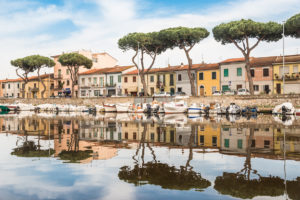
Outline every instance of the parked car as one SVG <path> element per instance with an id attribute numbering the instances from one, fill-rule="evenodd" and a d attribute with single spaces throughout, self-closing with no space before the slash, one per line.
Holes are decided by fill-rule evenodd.
<path id="1" fill-rule="evenodd" d="M 247 89 L 241 88 L 239 90 L 238 88 L 237 95 L 250 95 L 249 91 Z"/>
<path id="2" fill-rule="evenodd" d="M 214 96 L 218 96 L 222 95 L 222 92 L 218 91 L 215 91 L 211 94 Z"/>
<path id="3" fill-rule="evenodd" d="M 176 92 L 175 95 L 178 96 L 185 96 L 187 94 L 184 92 Z"/>
<path id="4" fill-rule="evenodd" d="M 223 94 L 226 95 L 235 95 L 237 93 L 235 91 L 231 90 L 230 90 L 223 91 Z"/>
<path id="5" fill-rule="evenodd" d="M 154 96 L 152 97 L 170 97 L 171 96 L 170 93 L 165 92 L 161 92 L 157 94 L 152 95 Z"/>

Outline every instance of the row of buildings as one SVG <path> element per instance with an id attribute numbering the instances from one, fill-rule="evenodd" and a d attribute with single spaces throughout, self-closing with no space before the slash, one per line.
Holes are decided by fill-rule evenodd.
<path id="1" fill-rule="evenodd" d="M 82 98 L 117 95 L 129 95 L 134 96 L 144 91 L 140 80 L 138 70 L 133 66 L 119 66 L 116 59 L 107 53 L 93 53 L 89 51 L 82 50 L 77 52 L 94 61 L 91 69 L 80 68 L 78 82 L 74 89 L 75 95 Z M 283 56 L 255 57 L 251 57 L 251 68 L 250 72 L 254 83 L 254 88 L 255 94 L 279 94 L 300 93 L 300 54 L 285 56 L 285 66 L 283 67 Z M 216 91 L 237 90 L 241 88 L 249 89 L 244 58 L 236 58 L 232 59 L 228 59 L 218 63 L 208 64 L 204 63 L 192 65 L 192 75 L 195 79 L 196 93 L 199 96 L 210 96 Z M 183 64 L 175 66 L 170 66 L 162 68 L 152 68 L 145 77 L 148 93 L 152 95 L 156 93 L 165 92 L 172 94 L 183 92 L 191 96 L 191 90 L 190 81 L 188 75 L 188 66 Z M 58 60 L 60 55 L 53 56 L 55 63 L 53 74 L 46 74 L 41 76 L 46 84 L 46 91 L 44 97 L 57 96 L 57 95 L 70 93 L 72 82 L 70 73 L 66 67 L 61 66 Z M 8 79 L 0 81 L 1 85 L 0 90 L 0 97 L 20 97 L 22 93 L 22 79 Z M 43 88 L 36 76 L 32 76 L 25 88 L 25 98 L 40 98 Z"/>

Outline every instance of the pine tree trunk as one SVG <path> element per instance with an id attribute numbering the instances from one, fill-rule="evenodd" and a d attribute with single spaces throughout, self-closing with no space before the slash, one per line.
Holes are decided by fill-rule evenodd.
<path id="1" fill-rule="evenodd" d="M 40 67 L 37 72 L 38 73 L 39 81 L 43 86 L 43 90 L 41 92 L 41 98 L 44 98 L 44 94 L 46 90 L 46 86 L 43 80 L 41 79 L 40 74 Z"/>
<path id="2" fill-rule="evenodd" d="M 196 96 L 196 92 L 194 78 L 191 73 L 192 65 L 192 59 L 190 58 L 188 50 L 184 49 L 188 62 L 189 67 L 188 68 L 188 76 L 190 81 L 191 89 L 191 94 L 192 96 Z"/>
<path id="3" fill-rule="evenodd" d="M 249 87 L 250 95 L 254 95 L 253 79 L 252 78 L 250 68 L 250 59 L 248 54 L 245 58 L 246 65 L 245 66 L 248 80 L 249 84 Z"/>
<path id="4" fill-rule="evenodd" d="M 142 73 L 140 73 L 141 82 L 143 86 L 144 94 L 144 96 L 148 96 L 147 83 L 146 85 L 145 75 L 143 71 Z"/>

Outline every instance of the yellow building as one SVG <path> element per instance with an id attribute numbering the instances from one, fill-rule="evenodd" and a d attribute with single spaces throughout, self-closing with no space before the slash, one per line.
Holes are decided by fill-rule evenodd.
<path id="1" fill-rule="evenodd" d="M 204 64 L 197 68 L 197 87 L 198 95 L 201 96 L 210 96 L 212 95 L 214 91 L 220 91 L 220 75 L 219 64 Z"/>
<path id="2" fill-rule="evenodd" d="M 29 82 L 26 84 L 25 89 L 25 98 L 42 98 L 42 92 L 44 88 L 41 82 L 39 82 L 39 80 L 38 76 L 32 76 L 34 77 L 29 77 Z M 45 74 L 40 76 L 42 79 L 46 87 L 45 93 L 44 94 L 44 98 L 49 98 L 54 95 L 54 78 L 53 74 Z"/>
<path id="3" fill-rule="evenodd" d="M 199 125 L 198 130 L 198 137 L 197 135 L 198 141 L 198 145 L 200 146 L 214 148 L 219 148 L 220 146 L 220 136 L 221 130 L 219 126 L 215 124 L 208 124 L 210 125 L 202 124 L 204 125 Z"/>
<path id="4" fill-rule="evenodd" d="M 171 66 L 164 68 L 158 68 L 156 74 L 156 93 L 165 92 L 172 94 L 175 94 L 176 82 L 176 76 L 175 69 L 178 67 L 169 67 Z"/>
<path id="5" fill-rule="evenodd" d="M 277 94 L 281 94 L 300 93 L 300 54 L 297 55 L 285 56 L 285 67 L 283 67 L 283 60 L 281 55 L 281 57 L 277 57 L 274 63 L 273 64 L 273 71 L 274 89 L 274 93 Z M 284 87 L 283 85 L 283 81 L 285 82 Z M 285 75 L 284 77 L 282 76 Z"/>

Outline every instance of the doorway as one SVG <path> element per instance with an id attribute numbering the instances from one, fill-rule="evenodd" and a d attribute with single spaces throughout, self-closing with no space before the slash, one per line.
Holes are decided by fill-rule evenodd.
<path id="1" fill-rule="evenodd" d="M 282 84 L 278 83 L 276 85 L 276 92 L 277 94 L 281 94 L 281 85 Z"/>
<path id="2" fill-rule="evenodd" d="M 204 90 L 204 86 L 202 84 L 200 87 L 200 96 L 204 96 L 204 92 L 205 94 Z"/>

